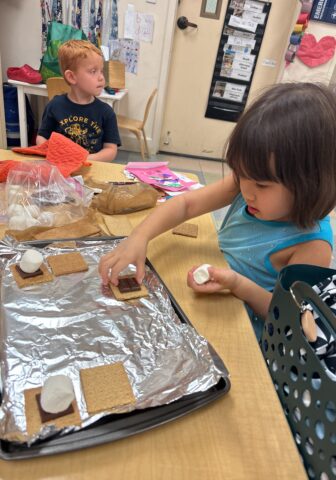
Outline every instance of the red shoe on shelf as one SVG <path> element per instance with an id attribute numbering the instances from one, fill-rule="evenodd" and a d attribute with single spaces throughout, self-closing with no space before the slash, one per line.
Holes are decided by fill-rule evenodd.
<path id="1" fill-rule="evenodd" d="M 42 77 L 40 73 L 36 70 L 29 66 L 30 65 L 25 64 L 24 66 L 20 67 L 9 67 L 7 70 L 7 75 L 8 79 L 13 80 L 29 83 L 33 84 L 37 84 L 42 82 Z"/>

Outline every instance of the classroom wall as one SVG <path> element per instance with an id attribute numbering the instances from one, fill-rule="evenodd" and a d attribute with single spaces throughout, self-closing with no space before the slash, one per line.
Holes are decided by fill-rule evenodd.
<path id="1" fill-rule="evenodd" d="M 155 21 L 153 43 L 141 42 L 138 69 L 138 75 L 126 73 L 126 86 L 130 92 L 120 105 L 119 113 L 136 118 L 142 118 L 147 100 L 153 89 L 159 85 L 166 31 L 168 25 L 167 16 L 170 11 L 168 1 L 159 1 L 155 4 L 148 3 L 144 0 L 118 0 L 119 24 L 119 37 L 123 37 L 123 25 L 124 13 L 129 3 L 133 4 L 138 12 L 153 14 Z M 0 0 L 0 49 L 2 56 L 2 77 L 5 82 L 7 78 L 6 71 L 9 66 L 21 66 L 26 63 L 35 68 L 39 68 L 41 53 L 41 27 L 40 0 Z M 123 137 L 123 145 L 129 149 L 138 150 L 138 143 L 132 135 L 124 132 Z M 146 131 L 150 144 L 154 128 L 155 104 L 149 118 Z M 44 103 L 38 110 L 43 110 Z"/>
<path id="2" fill-rule="evenodd" d="M 150 146 L 153 136 L 158 138 L 155 144 L 159 144 L 160 129 L 161 121 L 160 115 L 155 116 L 156 112 L 165 111 L 165 82 L 168 77 L 167 60 L 169 53 L 175 22 L 174 18 L 175 10 L 170 6 L 178 0 L 157 0 L 156 4 L 148 3 L 144 0 L 118 0 L 119 12 L 119 36 L 123 37 L 123 25 L 124 13 L 127 8 L 128 3 L 132 3 L 138 11 L 153 14 L 155 19 L 154 36 L 152 43 L 141 42 L 139 62 L 137 75 L 126 73 L 126 85 L 129 90 L 129 94 L 120 105 L 119 113 L 141 119 L 149 93 L 156 87 L 160 86 L 159 95 L 149 118 L 146 131 Z M 39 68 L 41 53 L 41 33 L 40 0 L 0 0 L 0 49 L 2 60 L 2 77 L 4 82 L 7 78 L 6 71 L 9 66 L 20 66 L 26 63 L 35 68 Z M 330 82 L 332 78 L 336 84 L 336 57 L 323 66 L 316 69 L 310 69 L 297 59 L 285 69 L 279 79 L 282 81 L 305 80 Z M 336 27 L 332 25 L 310 21 L 307 33 L 313 33 L 318 40 L 326 35 L 336 35 Z M 130 133 L 122 132 L 123 144 L 126 149 L 137 150 L 139 145 Z M 45 101 L 41 99 L 42 103 L 32 102 L 36 112 L 40 115 L 44 107 Z M 208 76 L 209 72 L 204 71 L 204 75 Z M 282 0 L 272 0 L 277 3 Z"/>
<path id="3" fill-rule="evenodd" d="M 321 82 L 327 85 L 331 84 L 336 84 L 336 54 L 329 61 L 322 65 L 317 67 L 311 68 L 307 66 L 297 57 L 295 57 L 294 61 L 286 66 L 284 68 L 281 80 L 283 82 L 304 81 L 313 82 Z M 305 33 L 314 35 L 317 42 L 325 36 L 331 36 L 336 37 L 336 25 L 311 20 L 309 23 Z"/>

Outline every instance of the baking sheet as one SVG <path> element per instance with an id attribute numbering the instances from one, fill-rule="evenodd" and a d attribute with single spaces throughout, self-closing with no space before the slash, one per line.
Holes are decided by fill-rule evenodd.
<path id="1" fill-rule="evenodd" d="M 24 409 L 23 389 L 41 386 L 49 375 L 61 373 L 69 375 L 73 382 L 82 421 L 82 428 L 95 425 L 98 420 L 111 413 L 107 412 L 92 416 L 87 413 L 79 378 L 80 368 L 122 361 L 128 373 L 137 402 L 136 410 L 155 411 L 152 407 L 169 404 L 205 392 L 205 401 L 209 401 L 207 393 L 226 378 L 226 386 L 221 390 L 227 390 L 228 385 L 226 368 L 205 340 L 188 323 L 184 323 L 162 282 L 151 267 L 147 265 L 145 283 L 150 292 L 150 296 L 130 303 L 116 301 L 107 288 L 102 288 L 96 265 L 101 255 L 115 246 L 119 240 L 90 240 L 78 241 L 76 250 L 81 252 L 89 265 L 89 271 L 56 278 L 53 283 L 22 290 L 15 286 L 8 266 L 17 262 L 26 248 L 27 244 L 13 244 L 9 238 L 0 244 L 3 272 L 1 290 L 2 305 L 1 316 L 1 338 L 2 342 L 1 367 L 4 393 L 0 413 L 0 429 L 2 440 L 17 440 L 31 445 L 36 441 L 44 440 L 57 433 L 53 427 L 44 427 L 37 436 L 27 436 Z M 65 253 L 63 249 L 48 246 L 41 249 L 44 256 L 57 253 Z M 64 429 L 61 433 L 68 433 L 77 429 Z M 173 413 L 174 407 L 169 414 L 177 417 L 180 413 Z"/>

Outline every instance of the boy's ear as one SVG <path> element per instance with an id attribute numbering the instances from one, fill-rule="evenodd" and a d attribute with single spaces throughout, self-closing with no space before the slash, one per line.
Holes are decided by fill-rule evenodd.
<path id="1" fill-rule="evenodd" d="M 74 85 L 76 82 L 76 77 L 74 72 L 70 70 L 65 70 L 64 74 L 63 75 L 65 79 L 70 85 Z"/>

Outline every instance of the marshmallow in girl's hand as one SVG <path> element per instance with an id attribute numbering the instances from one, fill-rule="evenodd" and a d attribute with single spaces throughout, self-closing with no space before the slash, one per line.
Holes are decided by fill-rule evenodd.
<path id="1" fill-rule="evenodd" d="M 22 271 L 26 273 L 32 273 L 38 270 L 43 262 L 43 258 L 42 254 L 38 251 L 33 249 L 30 249 L 26 250 L 22 257 L 20 262 L 19 265 Z"/>
<path id="2" fill-rule="evenodd" d="M 210 276 L 208 270 L 209 266 L 210 268 L 212 266 L 209 264 L 203 264 L 197 268 L 193 273 L 193 277 L 196 283 L 200 285 L 205 283 L 210 280 Z"/>
<path id="3" fill-rule="evenodd" d="M 48 378 L 44 384 L 41 391 L 40 403 L 42 408 L 45 412 L 52 413 L 57 413 L 62 412 L 67 409 L 75 398 L 75 395 L 71 379 L 65 375 L 56 375 Z"/>

